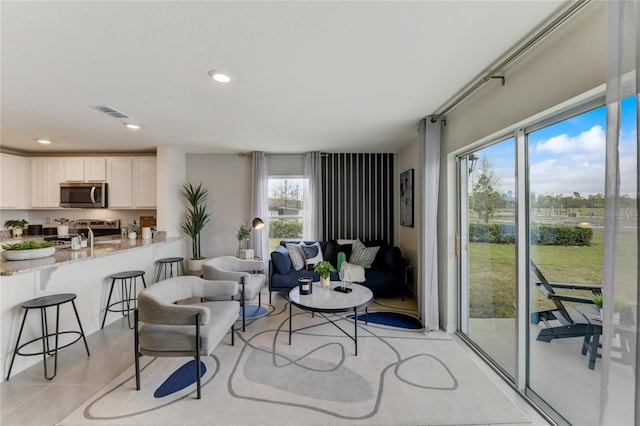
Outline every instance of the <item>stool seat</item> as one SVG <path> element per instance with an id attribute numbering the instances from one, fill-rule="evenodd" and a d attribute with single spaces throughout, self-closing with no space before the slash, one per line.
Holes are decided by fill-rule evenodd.
<path id="1" fill-rule="evenodd" d="M 22 304 L 22 308 L 28 309 L 39 308 L 44 308 L 58 305 L 69 302 L 76 299 L 77 295 L 72 293 L 67 293 L 63 294 L 57 294 L 39 297 L 27 301 Z"/>
<path id="2" fill-rule="evenodd" d="M 145 271 L 139 270 L 131 270 L 133 271 L 128 271 L 116 273 L 111 275 L 110 278 L 115 279 L 120 279 L 133 278 L 145 275 Z"/>
<path id="3" fill-rule="evenodd" d="M 162 263 L 172 263 L 181 262 L 185 259 L 181 257 L 170 257 L 166 258 L 158 259 L 157 262 Z"/>
<path id="4" fill-rule="evenodd" d="M 28 300 L 21 305 L 24 310 L 23 317 L 9 368 L 7 374 L 6 380 L 9 380 L 14 361 L 16 355 L 26 356 L 43 355 L 44 376 L 46 380 L 51 380 L 57 375 L 57 357 L 59 350 L 69 346 L 82 339 L 84 343 L 88 356 L 90 356 L 88 345 L 85 336 L 75 302 L 77 295 L 72 293 L 63 293 L 44 296 Z M 40 309 L 41 336 L 20 344 L 20 342 L 28 313 L 32 309 Z M 73 309 L 78 324 L 79 330 L 59 330 L 60 305 L 71 302 Z M 50 333 L 49 330 L 46 309 L 52 307 L 56 307 L 56 319 L 55 332 Z M 42 341 L 42 351 L 30 352 L 25 352 L 21 350 L 31 344 L 38 341 Z M 78 335 L 74 340 L 65 344 L 59 344 L 59 335 Z M 47 356 L 53 356 L 54 360 L 54 366 L 53 375 L 49 376 L 47 366 Z M 54 346 L 51 348 L 50 339 L 54 339 Z"/>
<path id="5" fill-rule="evenodd" d="M 176 277 L 181 275 L 185 275 L 184 258 L 182 257 L 168 257 L 166 258 L 162 258 L 157 260 L 157 268 L 155 281 L 158 282 L 164 269 L 163 279 L 174 278 L 173 265 L 176 264 Z"/>
<path id="6" fill-rule="evenodd" d="M 129 313 L 135 310 L 137 305 L 137 278 L 141 277 L 144 288 L 146 288 L 146 283 L 144 277 L 145 271 L 139 270 L 132 270 L 112 274 L 110 277 L 112 280 L 108 298 L 101 326 L 103 329 L 105 325 L 107 312 L 120 312 L 123 316 L 127 317 L 129 328 L 133 328 L 133 323 L 131 320 Z M 116 280 L 120 280 L 120 300 L 111 302 Z"/>

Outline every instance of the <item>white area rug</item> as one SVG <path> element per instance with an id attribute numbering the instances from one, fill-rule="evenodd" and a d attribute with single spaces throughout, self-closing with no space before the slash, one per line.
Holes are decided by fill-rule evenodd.
<path id="1" fill-rule="evenodd" d="M 354 356 L 354 342 L 320 316 L 294 309 L 293 329 L 310 327 L 292 334 L 292 345 L 288 344 L 288 307 L 282 298 L 276 296 L 267 316 L 252 321 L 244 332 L 237 332 L 235 346 L 231 346 L 229 335 L 205 362 L 207 371 L 203 378 L 202 400 L 195 400 L 195 384 L 165 397 L 155 398 L 152 393 L 175 371 L 190 358 L 142 358 L 142 390 L 136 391 L 133 365 L 60 423 L 64 425 L 198 425 L 205 424 L 228 425 L 439 425 L 527 423 L 527 419 L 475 365 L 457 344 L 445 333 L 403 329 L 359 322 L 358 356 Z M 413 302 L 394 300 L 375 301 L 369 312 L 379 310 L 415 313 Z M 350 333 L 354 333 L 351 319 L 338 319 L 337 324 Z"/>

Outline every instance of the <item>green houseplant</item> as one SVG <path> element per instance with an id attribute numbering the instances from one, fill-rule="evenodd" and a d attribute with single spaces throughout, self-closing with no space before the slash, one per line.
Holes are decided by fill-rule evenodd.
<path id="1" fill-rule="evenodd" d="M 5 227 L 12 230 L 12 234 L 14 237 L 18 237 L 22 235 L 24 226 L 25 226 L 29 223 L 26 220 L 22 219 L 18 220 L 7 220 L 5 223 Z"/>
<path id="2" fill-rule="evenodd" d="M 190 271 L 199 271 L 206 258 L 201 257 L 201 232 L 205 226 L 210 221 L 211 213 L 207 212 L 207 205 L 208 189 L 204 187 L 202 182 L 196 186 L 189 183 L 184 184 L 182 188 L 182 194 L 187 203 L 187 209 L 184 220 L 181 225 L 182 231 L 190 237 L 192 241 L 192 255 L 189 264 Z"/>
<path id="3" fill-rule="evenodd" d="M 2 257 L 7 260 L 25 260 L 36 259 L 51 256 L 56 252 L 53 243 L 46 241 L 24 240 L 19 243 L 2 245 L 3 250 Z"/>
<path id="4" fill-rule="evenodd" d="M 250 238 L 251 232 L 251 228 L 245 224 L 241 224 L 237 232 L 238 248 L 237 257 L 242 257 L 243 250 L 247 249 L 247 242 Z"/>
<path id="5" fill-rule="evenodd" d="M 330 283 L 330 272 L 336 272 L 336 270 L 329 261 L 321 261 L 315 265 L 314 270 L 316 272 L 320 275 L 321 280 L 320 282 L 322 287 L 329 287 Z"/>
<path id="6" fill-rule="evenodd" d="M 135 239 L 137 238 L 137 234 L 139 231 L 139 226 L 136 222 L 135 219 L 132 223 L 128 223 L 125 227 L 126 232 L 129 239 Z"/>

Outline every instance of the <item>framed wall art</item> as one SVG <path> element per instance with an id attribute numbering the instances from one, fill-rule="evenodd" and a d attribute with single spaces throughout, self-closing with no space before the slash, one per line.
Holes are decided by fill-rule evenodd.
<path id="1" fill-rule="evenodd" d="M 414 169 L 410 169 L 400 174 L 400 222 L 401 226 L 414 227 L 414 203 L 413 199 L 414 191 L 413 187 L 414 179 Z"/>

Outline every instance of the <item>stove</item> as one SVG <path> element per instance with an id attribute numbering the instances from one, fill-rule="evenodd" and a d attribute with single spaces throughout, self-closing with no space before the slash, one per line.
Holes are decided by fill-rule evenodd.
<path id="1" fill-rule="evenodd" d="M 53 244 L 62 248 L 70 246 L 71 239 L 75 236 L 80 235 L 86 238 L 88 234 L 89 227 L 93 232 L 95 237 L 107 235 L 121 235 L 120 220 L 116 219 L 109 219 L 105 220 L 95 219 L 80 219 L 76 221 L 75 233 L 64 236 L 59 236 L 57 235 L 45 237 L 44 240 L 52 242 Z"/>
<path id="2" fill-rule="evenodd" d="M 77 233 L 87 238 L 88 232 L 88 227 L 92 230 L 95 236 L 114 235 L 118 235 L 121 233 L 120 224 L 120 220 L 116 219 L 108 219 L 104 220 L 94 219 L 80 219 L 76 221 L 76 229 Z"/>

